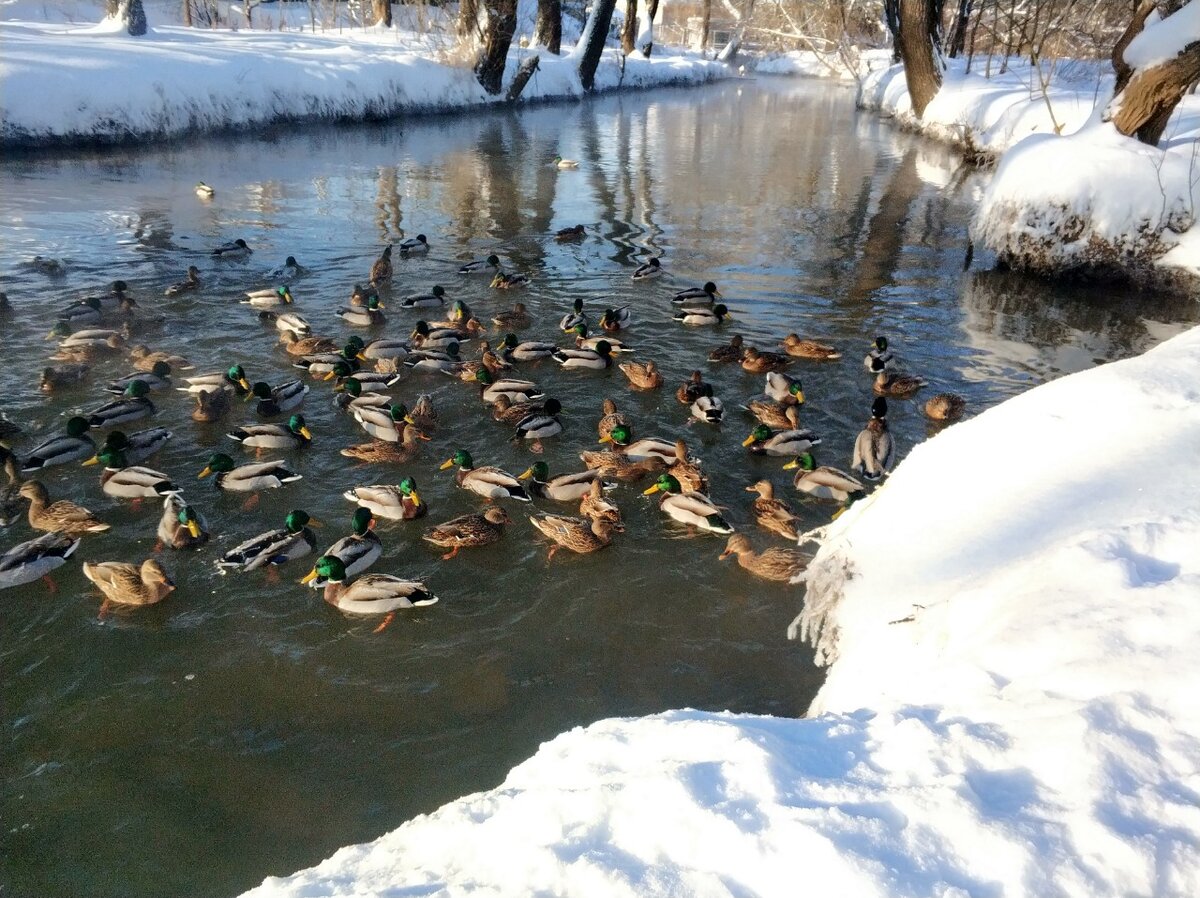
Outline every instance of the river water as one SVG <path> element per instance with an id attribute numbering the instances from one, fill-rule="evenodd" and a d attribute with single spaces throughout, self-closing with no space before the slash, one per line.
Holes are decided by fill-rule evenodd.
<path id="1" fill-rule="evenodd" d="M 1197 320 L 1189 302 L 1116 290 L 1077 291 L 963 265 L 968 219 L 987 175 L 959 168 L 953 153 L 856 112 L 846 87 L 778 80 L 747 80 L 694 89 L 606 97 L 585 103 L 347 128 L 299 126 L 160 147 L 8 158 L 0 169 L 0 278 L 18 313 L 0 321 L 7 364 L 0 369 L 0 409 L 39 438 L 102 398 L 96 383 L 46 399 L 36 390 L 56 309 L 121 277 L 146 309 L 168 315 L 165 327 L 140 338 L 188 356 L 201 371 L 242 363 L 253 380 L 291 377 L 290 359 L 237 299 L 291 253 L 312 270 L 292 290 L 318 332 L 345 333 L 335 315 L 384 243 L 425 232 L 433 248 L 426 259 L 397 262 L 396 296 L 440 283 L 483 315 L 524 300 L 537 320 L 527 337 L 553 340 L 557 319 L 577 296 L 597 315 L 606 305 L 633 305 L 632 342 L 665 371 L 671 390 L 635 395 L 617 372 L 575 375 L 544 361 L 526 370 L 563 402 L 568 430 L 545 451 L 554 472 L 577 469 L 576 452 L 593 446 L 601 399 L 612 395 L 642 435 L 683 436 L 706 463 L 714 497 L 760 546 L 774 539 L 749 523 L 745 485 L 768 475 L 812 527 L 829 519 L 829 505 L 800 501 L 778 460 L 751 459 L 740 444 L 751 428 L 735 406 L 758 392 L 762 378 L 702 363 L 708 350 L 735 332 L 768 349 L 788 330 L 826 339 L 845 350 L 840 362 L 796 364 L 809 399 L 803 422 L 821 433 L 820 461 L 844 467 L 872 397 L 861 360 L 875 335 L 888 334 L 905 367 L 968 399 L 973 414 L 1060 374 L 1140 352 Z M 474 391 L 445 377 L 412 375 L 395 392 L 407 402 L 431 392 L 443 421 L 419 459 L 401 470 L 355 466 L 335 450 L 365 437 L 331 405 L 329 384 L 316 384 L 303 409 L 316 443 L 294 460 L 305 479 L 266 497 L 253 512 L 194 477 L 217 447 L 241 456 L 219 425 L 194 425 L 187 396 L 159 394 L 157 420 L 176 436 L 150 464 L 177 479 L 214 525 L 214 544 L 199 553 L 159 555 L 180 586 L 161 606 L 98 617 L 99 600 L 74 563 L 59 570 L 57 595 L 37 584 L 0 595 L 4 735 L 0 877 L 13 895 L 222 896 L 319 860 L 341 845 L 372 838 L 459 795 L 499 784 L 507 770 L 559 731 L 601 718 L 681 707 L 801 715 L 822 681 L 808 651 L 783 635 L 803 596 L 798 588 L 759 583 L 718 557 L 722 540 L 684 534 L 631 486 L 617 492 L 629 531 L 603 554 L 546 560 L 520 506 L 502 542 L 444 563 L 418 539 L 422 523 L 381 525 L 386 554 L 375 570 L 426 578 L 442 603 L 398 618 L 385 632 L 332 610 L 295 582 L 309 566 L 295 561 L 275 583 L 260 575 L 218 577 L 212 558 L 300 507 L 326 522 L 322 544 L 348 531 L 347 487 L 415 475 L 436 522 L 479 507 L 436 466 L 460 447 L 518 474 L 535 458 L 484 415 Z M 101 495 L 95 468 L 67 466 L 46 474 L 52 495 L 80 500 L 114 525 L 112 533 L 84 540 L 78 559 L 140 560 L 152 551 L 158 508 L 121 505 Z M 713 279 L 737 317 L 716 331 L 674 325 L 669 293 Z M 722 429 L 689 424 L 672 388 L 701 366 L 729 409 Z M 455 275 L 459 263 L 495 251 L 534 282 L 520 295 Z M 931 432 L 915 403 L 894 402 L 891 418 L 902 454 Z M 256 250 L 245 262 L 214 262 L 207 248 L 241 236 Z M 634 265 L 660 254 L 671 276 L 645 285 L 630 281 Z M 161 294 L 196 263 L 206 288 L 177 300 Z M 24 265 L 37 254 L 65 260 L 66 275 L 51 278 Z M 417 316 L 392 306 L 384 334 L 406 335 Z M 547 234 L 581 222 L 589 231 L 580 244 L 555 244 Z M 22 520 L 0 533 L 0 549 L 30 537 Z M 95 366 L 96 381 L 129 369 L 116 360 Z M 562 173 L 548 163 L 557 152 L 581 164 Z M 196 180 L 215 185 L 212 202 L 194 195 Z M 1038 453 L 1018 437 L 1014 453 Z"/>

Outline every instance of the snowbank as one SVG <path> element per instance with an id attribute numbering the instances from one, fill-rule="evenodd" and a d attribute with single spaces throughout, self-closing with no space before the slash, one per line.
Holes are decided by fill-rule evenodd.
<path id="1" fill-rule="evenodd" d="M 1200 473 L 1194 458 L 1200 435 L 1200 329 L 1194 329 L 1143 356 L 1064 378 L 1019 396 L 914 448 L 884 487 L 834 522 L 813 564 L 803 623 L 833 667 L 808 720 L 675 711 L 642 719 L 608 720 L 561 735 L 512 772 L 499 788 L 458 800 L 371 843 L 345 848 L 309 871 L 264 881 L 252 897 L 385 894 L 791 896 L 806 889 L 853 896 L 1192 896 L 1200 892 L 1200 596 Z"/>
<path id="2" fill-rule="evenodd" d="M 754 62 L 754 72 L 761 74 L 772 74 L 819 78 L 831 78 L 843 81 L 854 81 L 863 79 L 873 71 L 887 68 L 891 61 L 891 51 L 887 49 L 853 50 L 849 57 L 844 57 L 837 53 L 818 53 L 807 50 L 798 50 L 766 56 Z"/>

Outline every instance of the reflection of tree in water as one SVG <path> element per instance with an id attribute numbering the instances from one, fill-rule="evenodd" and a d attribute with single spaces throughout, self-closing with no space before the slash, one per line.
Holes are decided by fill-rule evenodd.
<path id="1" fill-rule="evenodd" d="M 403 218 L 401 196 L 399 190 L 400 173 L 398 166 L 380 166 L 377 178 L 377 193 L 375 202 L 376 214 L 375 220 L 381 243 L 387 243 L 400 238 L 404 235 L 402 226 Z"/>
<path id="2" fill-rule="evenodd" d="M 487 199 L 487 208 L 491 223 L 489 235 L 504 242 L 521 234 L 521 200 L 514 174 L 522 159 L 520 153 L 528 141 L 518 115 L 504 117 L 492 116 L 480 131 L 476 144 L 476 152 L 480 161 L 480 174 L 485 186 L 483 192 Z"/>
<path id="3" fill-rule="evenodd" d="M 870 299 L 879 289 L 892 285 L 904 246 L 906 226 L 912 212 L 912 206 L 920 192 L 922 183 L 917 173 L 916 149 L 910 147 L 892 174 L 880 199 L 878 211 L 871 217 L 855 276 L 847 295 L 852 302 Z"/>

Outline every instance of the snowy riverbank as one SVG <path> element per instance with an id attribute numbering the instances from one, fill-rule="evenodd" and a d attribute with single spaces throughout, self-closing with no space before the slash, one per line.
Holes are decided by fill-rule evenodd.
<path id="1" fill-rule="evenodd" d="M 307 8 L 283 9 L 271 20 L 267 10 L 257 11 L 258 22 L 276 30 L 191 29 L 156 20 L 157 6 L 150 9 L 151 33 L 133 39 L 106 22 L 72 27 L 59 14 L 50 21 L 32 19 L 33 6 L 8 4 L 0 30 L 0 145 L 8 147 L 153 139 L 287 122 L 376 119 L 407 114 L 450 111 L 504 102 L 485 93 L 445 32 L 334 26 L 306 30 Z M 682 50 L 658 47 L 650 60 L 636 53 L 626 60 L 615 47 L 607 49 L 595 77 L 597 91 L 707 82 L 728 75 L 728 67 Z M 574 22 L 564 29 L 563 56 L 512 46 L 505 78 L 505 89 L 522 59 L 537 52 L 541 65 L 521 95 L 524 101 L 582 97 L 577 58 L 566 41 L 579 32 Z"/>
<path id="2" fill-rule="evenodd" d="M 989 410 L 915 448 L 881 490 L 833 523 L 814 564 L 803 623 L 833 666 L 808 720 L 673 711 L 642 719 L 605 720 L 554 738 L 492 791 L 462 798 L 371 843 L 344 848 L 322 864 L 251 891 L 254 896 L 418 894 L 792 896 L 800 879 L 823 891 L 846 895 L 1181 896 L 1200 894 L 1200 710 L 1192 698 L 1200 684 L 1200 475 L 1193 461 L 1200 434 L 1200 328 L 1138 357 L 1060 379 Z"/>

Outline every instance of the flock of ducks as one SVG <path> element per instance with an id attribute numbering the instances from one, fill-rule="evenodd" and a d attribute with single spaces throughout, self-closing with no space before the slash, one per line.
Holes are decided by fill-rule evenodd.
<path id="1" fill-rule="evenodd" d="M 300 312 L 291 285 L 307 273 L 293 256 L 271 274 L 278 286 L 246 292 L 243 302 L 279 335 L 279 347 L 302 374 L 277 383 L 252 382 L 241 364 L 198 375 L 181 355 L 130 344 L 130 333 L 153 318 L 118 280 L 105 296 L 91 296 L 62 308 L 51 336 L 59 339 L 53 364 L 43 370 L 42 389 L 48 393 L 96 386 L 109 396 L 19 452 L 21 428 L 0 416 L 0 463 L 9 485 L 0 489 L 0 516 L 10 519 L 23 511 L 37 535 L 0 555 L 0 589 L 32 583 L 67 563 L 83 538 L 108 532 L 110 524 L 70 499 L 54 498 L 39 477 L 47 468 L 74 463 L 101 466 L 100 490 L 116 500 L 161 502 L 158 550 L 200 550 L 212 537 L 208 522 L 174 478 L 144 465 L 173 435 L 163 426 L 129 431 L 157 414 L 157 402 L 179 390 L 193 398 L 195 422 L 224 422 L 234 408 L 254 409 L 258 420 L 228 427 L 227 438 L 255 459 L 241 464 L 226 452 L 214 452 L 195 476 L 213 479 L 218 489 L 248 495 L 247 510 L 262 491 L 277 489 L 302 479 L 290 461 L 261 455 L 307 450 L 315 441 L 300 409 L 315 386 L 331 385 L 337 406 L 369 439 L 340 452 L 369 465 L 406 465 L 415 461 L 439 425 L 439 415 L 428 392 L 408 406 L 392 393 L 408 372 L 450 376 L 477 392 L 487 415 L 510 428 L 511 440 L 541 455 L 545 441 L 562 434 L 562 404 L 533 381 L 517 375 L 518 366 L 550 358 L 568 377 L 616 368 L 635 391 L 659 391 L 668 385 L 661 369 L 624 340 L 635 319 L 631 307 L 609 308 L 594 316 L 578 299 L 556 324 L 567 345 L 517 336 L 537 323 L 524 303 L 482 318 L 437 285 L 430 292 L 392 299 L 393 253 L 403 258 L 429 253 L 429 240 L 421 233 L 383 251 L 337 315 L 346 327 L 378 333 L 387 323 L 385 306 L 424 315 L 405 338 L 318 335 Z M 733 556 L 744 570 L 768 580 L 787 581 L 803 570 L 807 559 L 793 547 L 755 548 L 747 534 L 736 532 L 709 493 L 709 477 L 683 441 L 641 436 L 613 399 L 604 399 L 597 424 L 598 448 L 579 452 L 584 470 L 555 473 L 540 459 L 517 477 L 460 447 L 441 463 L 459 487 L 483 499 L 485 508 L 428 527 L 422 537 L 452 560 L 460 551 L 498 542 L 513 523 L 505 506 L 536 500 L 579 507 L 575 515 L 539 511 L 528 520 L 549 543 L 548 560 L 561 550 L 585 555 L 609 547 L 626 526 L 614 496 L 620 484 L 647 480 L 662 513 L 692 530 L 728 537 L 721 559 Z M 739 334 L 708 352 L 709 364 L 734 365 L 763 380 L 763 394 L 739 406 L 755 423 L 742 443 L 748 454 L 781 459 L 797 492 L 847 507 L 890 470 L 897 452 L 887 423 L 888 399 L 908 400 L 927 384 L 899 371 L 887 338 L 877 337 L 863 361 L 877 398 L 853 448 L 850 472 L 817 463 L 813 452 L 822 439 L 799 422 L 806 396 L 793 366 L 839 359 L 837 348 L 789 333 L 772 350 L 748 345 Z M 383 555 L 376 520 L 413 521 L 430 513 L 413 476 L 362 486 L 344 492 L 355 507 L 349 533 L 325 548 L 301 583 L 323 590 L 324 601 L 350 614 L 385 615 L 438 601 L 426 583 L 367 571 Z M 223 571 L 272 570 L 317 551 L 316 520 L 297 508 L 281 523 L 226 551 L 215 563 Z M 85 562 L 82 572 L 112 604 L 147 605 L 162 601 L 176 586 L 157 557 L 138 562 Z M 800 537 L 799 518 L 768 478 L 753 483 L 750 513 L 760 528 L 795 544 Z M 714 327 L 731 317 L 715 284 L 710 282 L 672 294 L 673 320 L 685 327 Z M 699 424 L 722 424 L 727 408 L 701 370 L 694 370 L 673 394 Z M 487 276 L 496 290 L 519 288 L 529 280 L 491 255 L 459 267 L 461 277 Z M 925 404 L 925 413 L 940 422 L 957 419 L 966 405 L 958 395 L 940 393 Z M 183 280 L 166 288 L 168 297 L 204 289 L 201 271 L 190 265 Z M 113 380 L 96 378 L 93 364 L 125 358 L 132 370 Z M 246 257 L 253 252 L 244 239 L 213 248 L 213 259 Z M 653 257 L 633 272 L 634 281 L 651 281 L 665 274 L 661 260 Z M 557 231 L 558 241 L 578 240 L 587 230 L 582 225 Z M 0 317 L 18 313 L 0 293 Z M 478 344 L 477 358 L 464 358 L 470 343 Z M 201 183 L 196 193 L 211 197 L 212 189 Z"/>

